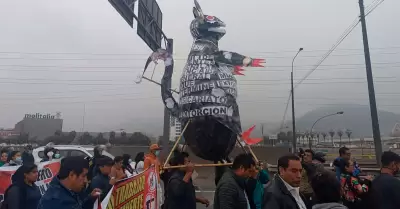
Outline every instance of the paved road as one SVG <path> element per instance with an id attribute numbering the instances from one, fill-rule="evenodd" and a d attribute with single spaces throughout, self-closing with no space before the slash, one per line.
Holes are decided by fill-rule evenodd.
<path id="1" fill-rule="evenodd" d="M 210 203 L 209 207 L 205 207 L 204 205 L 198 203 L 197 205 L 197 209 L 211 209 L 213 208 L 213 204 L 214 192 L 212 191 L 199 191 L 196 193 L 199 197 L 200 196 L 204 197 L 208 199 Z"/>

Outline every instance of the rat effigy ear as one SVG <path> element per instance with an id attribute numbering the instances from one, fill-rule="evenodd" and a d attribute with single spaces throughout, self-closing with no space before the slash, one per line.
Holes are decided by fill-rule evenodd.
<path id="1" fill-rule="evenodd" d="M 196 1 L 198 0 L 194 0 L 195 6 L 194 8 L 193 6 L 193 13 L 195 18 L 202 17 L 204 17 L 204 14 L 198 2 Z"/>
<path id="2" fill-rule="evenodd" d="M 201 16 L 198 10 L 194 7 L 193 8 L 193 14 L 195 18 L 201 17 Z"/>

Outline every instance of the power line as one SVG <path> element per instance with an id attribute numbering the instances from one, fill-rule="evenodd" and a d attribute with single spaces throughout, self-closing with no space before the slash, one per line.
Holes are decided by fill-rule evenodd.
<path id="1" fill-rule="evenodd" d="M 29 69 L 0 69 L 0 71 L 12 71 L 16 72 L 21 71 L 44 71 L 65 72 L 121 72 L 134 72 L 134 70 L 144 70 L 139 66 L 80 66 L 72 65 L 74 66 L 56 65 L 20 65 L 6 64 L 4 65 L 0 65 L 0 67 L 23 68 L 31 68 Z M 348 66 L 363 66 L 363 63 L 346 63 L 342 64 L 336 64 L 318 65 L 321 66 L 327 67 Z M 78 69 L 131 69 L 126 71 L 110 70 L 92 70 L 88 71 L 76 70 L 75 71 L 71 70 L 59 70 L 59 68 Z M 400 64 L 400 62 L 376 62 L 372 65 L 395 65 Z M 288 68 L 292 66 L 280 65 L 275 65 L 273 66 L 269 66 L 266 68 Z M 309 67 L 314 65 L 301 65 L 295 67 Z M 58 68 L 56 69 L 31 69 L 33 68 Z M 247 72 L 256 71 L 256 69 L 252 70 L 248 70 Z M 304 70 L 304 69 L 300 69 L 295 71 Z M 267 72 L 270 70 L 262 70 Z M 304 80 L 307 78 L 303 78 L 300 80 Z"/>
<path id="2" fill-rule="evenodd" d="M 317 63 L 314 68 L 313 68 L 298 82 L 296 84 L 294 88 L 295 88 L 310 76 L 318 67 L 322 65 L 322 64 L 331 54 L 343 41 L 349 34 L 353 31 L 360 21 L 360 19 L 358 16 L 352 23 L 339 38 L 337 41 Z M 375 1 L 366 9 L 371 8 L 368 13 L 369 14 L 375 9 L 376 9 L 377 6 L 374 7 L 376 1 L 380 1 L 378 0 Z M 285 109 L 283 118 L 285 119 L 286 117 L 288 106 L 288 104 Z M 289 95 L 289 100 L 291 96 L 291 92 Z M 284 121 L 281 123 L 284 124 Z"/>
<path id="3" fill-rule="evenodd" d="M 11 51 L 0 51 L 0 54 L 17 54 L 38 55 L 42 55 L 40 54 L 47 55 L 45 54 L 52 55 L 81 55 L 100 56 L 149 56 L 151 52 L 147 53 L 103 53 L 81 52 L 33 52 Z M 281 50 L 279 51 L 255 51 L 250 53 L 254 53 L 275 54 L 282 53 L 288 53 L 297 52 L 297 49 L 296 51 L 292 50 Z M 370 48 L 370 50 L 377 50 L 396 49 L 400 49 L 400 46 L 389 46 L 385 47 L 380 47 Z M 363 51 L 363 49 L 361 48 L 340 48 L 335 50 L 336 51 Z M 326 49 L 317 49 L 313 50 L 307 50 L 302 53 L 321 52 L 325 52 L 328 50 Z M 178 54 L 173 54 L 176 55 Z"/>
<path id="4" fill-rule="evenodd" d="M 28 81 L 42 81 L 73 82 L 121 82 L 123 81 L 131 83 L 133 79 L 124 79 L 126 80 L 118 79 L 58 79 L 38 78 L 23 78 L 5 77 L 1 78 L 0 76 L 0 80 L 7 80 Z M 307 79 L 307 81 L 314 80 L 322 81 L 325 80 L 363 80 L 366 78 L 364 77 L 339 77 L 335 78 L 315 78 Z M 244 80 L 239 80 L 239 84 L 242 84 L 242 82 L 270 82 L 285 81 L 282 79 L 242 79 Z M 383 77 L 377 76 L 376 79 L 397 79 L 397 77 L 390 76 L 388 77 Z"/>
<path id="5" fill-rule="evenodd" d="M 148 58 L 147 57 L 139 58 L 112 58 L 108 57 L 96 58 L 74 58 L 58 57 L 54 58 L 34 57 L 0 57 L 0 60 L 37 60 L 58 61 L 72 60 L 89 61 L 122 61 L 120 60 L 127 61 L 144 61 Z M 354 54 L 334 54 L 329 56 L 336 57 L 342 57 L 357 56 L 361 56 L 364 54 L 360 53 Z M 268 56 L 267 59 L 290 59 L 294 57 L 288 56 Z M 377 53 L 373 53 L 375 54 L 388 55 L 393 54 L 391 55 L 399 54 L 400 52 L 381 52 Z M 320 55 L 304 55 L 306 56 L 302 56 L 302 58 L 311 58 L 320 57 Z M 182 60 L 186 61 L 188 59 L 185 57 L 175 57 L 174 60 Z M 266 53 L 259 52 L 261 56 L 261 54 L 265 54 Z"/>

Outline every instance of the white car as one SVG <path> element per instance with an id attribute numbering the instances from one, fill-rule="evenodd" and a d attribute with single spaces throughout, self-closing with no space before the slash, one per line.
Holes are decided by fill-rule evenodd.
<path id="1" fill-rule="evenodd" d="M 61 157 L 76 156 L 82 156 L 83 158 L 88 157 L 93 157 L 94 153 L 94 146 L 90 146 L 70 145 L 53 145 L 54 148 L 60 151 L 60 153 Z M 44 156 L 44 152 L 45 146 L 43 146 L 37 148 L 32 151 L 35 161 L 35 163 L 39 163 L 42 159 Z M 114 159 L 114 156 L 106 151 L 103 151 L 103 155 L 107 156 L 113 159 Z"/>

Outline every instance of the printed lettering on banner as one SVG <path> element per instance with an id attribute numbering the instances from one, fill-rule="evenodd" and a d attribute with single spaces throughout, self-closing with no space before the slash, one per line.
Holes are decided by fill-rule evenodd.
<path id="1" fill-rule="evenodd" d="M 58 160 L 54 160 L 56 161 L 51 161 L 38 164 L 38 178 L 35 184 L 39 187 L 41 194 L 43 195 L 47 189 L 49 184 L 56 175 L 58 174 L 60 166 L 60 161 Z M 20 166 L 9 166 L 7 167 L 0 167 L 0 201 L 1 203 L 4 199 L 4 193 L 11 183 L 11 180 L 12 176 L 16 171 L 19 167 Z"/>
<path id="2" fill-rule="evenodd" d="M 195 109 L 181 112 L 180 114 L 180 118 L 189 118 L 203 116 L 211 116 L 209 115 L 218 116 L 224 116 L 224 115 L 228 116 L 232 116 L 233 114 L 233 109 L 232 107 L 218 106 L 208 106 L 197 109 Z"/>
<path id="3" fill-rule="evenodd" d="M 96 209 L 157 209 L 160 207 L 157 203 L 157 190 L 158 180 L 156 172 L 154 166 L 136 175 L 120 181 L 116 183 L 101 203 L 96 202 L 93 208 Z"/>

